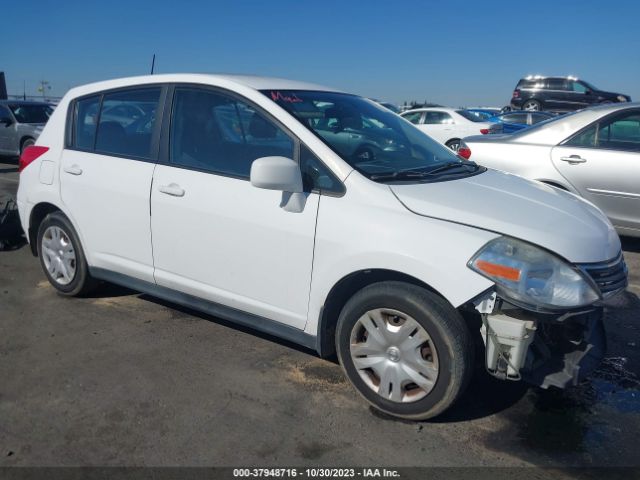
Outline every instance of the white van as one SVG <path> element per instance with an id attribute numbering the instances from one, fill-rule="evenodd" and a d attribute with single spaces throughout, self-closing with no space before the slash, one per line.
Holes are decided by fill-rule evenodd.
<path id="1" fill-rule="evenodd" d="M 82 295 L 101 281 L 110 281 L 296 342 L 329 357 L 336 354 L 348 378 L 365 399 L 383 412 L 409 419 L 425 419 L 441 413 L 459 397 L 476 365 L 484 363 L 492 374 L 506 380 L 524 380 L 544 387 L 573 385 L 597 364 L 604 351 L 603 302 L 626 287 L 627 275 L 618 236 L 605 216 L 596 207 L 566 192 L 466 162 L 397 115 L 371 101 L 316 85 L 279 79 L 244 76 L 177 74 L 113 80 L 72 89 L 61 101 L 38 140 L 21 156 L 18 204 L 23 227 L 50 283 L 63 295 Z"/>

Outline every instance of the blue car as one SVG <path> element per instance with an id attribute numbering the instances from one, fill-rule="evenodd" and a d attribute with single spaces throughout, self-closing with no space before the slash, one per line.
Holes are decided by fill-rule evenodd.
<path id="1" fill-rule="evenodd" d="M 488 119 L 498 115 L 501 113 L 501 109 L 489 108 L 471 108 L 465 110 L 472 114 L 480 119 L 480 121 L 488 121 Z"/>
<path id="2" fill-rule="evenodd" d="M 490 133 L 512 133 L 525 128 L 529 126 L 555 117 L 557 114 L 541 111 L 536 112 L 522 111 L 513 111 L 500 114 L 487 119 L 486 121 L 496 124 L 490 128 Z"/>

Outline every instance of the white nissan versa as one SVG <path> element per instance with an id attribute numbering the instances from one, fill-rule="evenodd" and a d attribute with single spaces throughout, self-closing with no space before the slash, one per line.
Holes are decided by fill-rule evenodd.
<path id="1" fill-rule="evenodd" d="M 72 89 L 61 101 L 38 140 L 20 159 L 19 211 L 24 229 L 50 283 L 63 295 L 83 295 L 100 280 L 116 283 L 299 343 L 326 357 L 336 353 L 345 373 L 362 396 L 380 410 L 407 419 L 424 419 L 442 413 L 462 393 L 475 365 L 474 345 L 483 345 L 483 361 L 491 374 L 506 380 L 524 380 L 544 387 L 572 385 L 596 365 L 604 350 L 603 302 L 627 286 L 626 270 L 618 236 L 602 212 L 576 196 L 542 184 L 468 163 L 397 115 L 367 99 L 311 84 L 263 77 L 177 74 L 113 80 Z"/>

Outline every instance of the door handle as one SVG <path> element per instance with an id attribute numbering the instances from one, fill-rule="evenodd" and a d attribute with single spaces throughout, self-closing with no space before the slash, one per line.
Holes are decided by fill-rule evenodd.
<path id="1" fill-rule="evenodd" d="M 571 155 L 567 157 L 560 157 L 560 160 L 568 163 L 573 164 L 585 163 L 587 160 L 583 158 L 582 158 L 578 155 Z"/>
<path id="2" fill-rule="evenodd" d="M 73 165 L 68 167 L 64 167 L 64 171 L 67 173 L 74 175 L 81 175 L 83 171 L 82 170 L 78 165 L 74 164 Z"/>
<path id="3" fill-rule="evenodd" d="M 161 186 L 159 187 L 159 191 L 168 195 L 174 196 L 177 197 L 183 197 L 185 194 L 185 190 L 183 189 L 178 185 L 174 183 L 170 183 L 172 184 Z"/>

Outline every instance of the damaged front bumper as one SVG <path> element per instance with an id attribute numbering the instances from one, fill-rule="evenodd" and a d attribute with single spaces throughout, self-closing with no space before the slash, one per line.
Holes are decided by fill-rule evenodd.
<path id="1" fill-rule="evenodd" d="M 606 351 L 606 339 L 603 324 L 603 308 L 594 306 L 587 309 L 559 314 L 545 314 L 522 309 L 498 297 L 494 292 L 475 302 L 475 309 L 481 314 L 482 320 L 481 332 L 485 345 L 486 366 L 489 373 L 499 378 L 507 380 L 522 380 L 543 388 L 551 386 L 563 388 L 575 385 L 598 366 L 602 360 Z"/>

